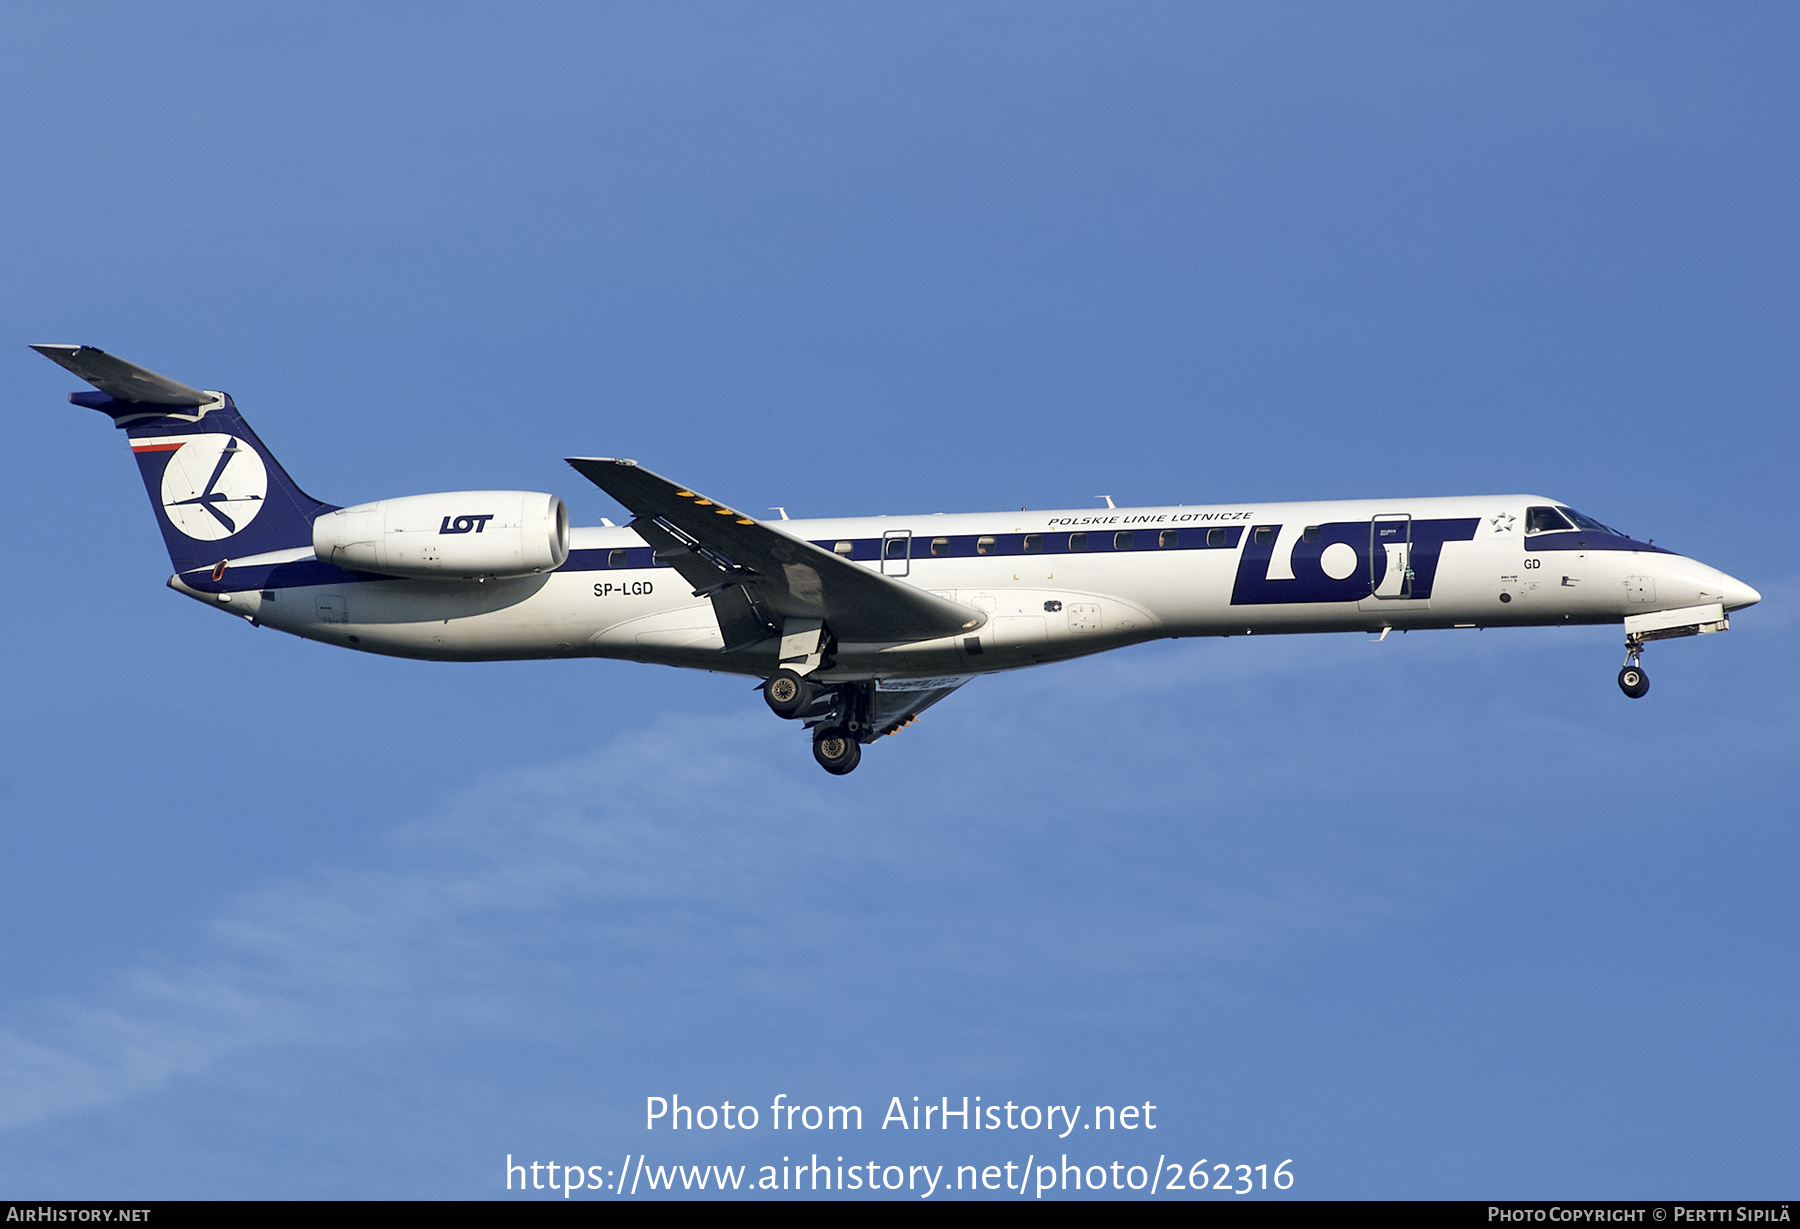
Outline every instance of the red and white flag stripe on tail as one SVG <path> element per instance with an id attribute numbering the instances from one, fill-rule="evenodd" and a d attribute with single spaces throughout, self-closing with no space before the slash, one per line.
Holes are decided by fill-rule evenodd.
<path id="1" fill-rule="evenodd" d="M 130 439 L 129 443 L 133 454 L 176 451 L 185 444 L 209 437 L 216 438 L 218 433 L 191 434 L 144 437 Z"/>

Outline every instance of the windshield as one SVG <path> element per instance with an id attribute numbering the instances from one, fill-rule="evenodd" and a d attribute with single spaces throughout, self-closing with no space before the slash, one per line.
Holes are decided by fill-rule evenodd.
<path id="1" fill-rule="evenodd" d="M 1556 508 L 1538 506 L 1527 509 L 1526 528 L 1528 533 L 1535 533 L 1570 530 L 1574 527 Z"/>
<path id="2" fill-rule="evenodd" d="M 1608 534 L 1619 537 L 1628 537 L 1630 536 L 1566 506 L 1558 506 L 1558 510 L 1568 516 L 1579 528 Z"/>

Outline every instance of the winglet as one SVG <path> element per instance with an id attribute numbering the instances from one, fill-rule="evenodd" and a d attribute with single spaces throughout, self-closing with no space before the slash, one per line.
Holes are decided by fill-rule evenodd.
<path id="1" fill-rule="evenodd" d="M 113 356 L 95 347 L 64 344 L 34 344 L 30 347 L 118 401 L 171 406 L 199 406 L 215 401 L 217 397 Z"/>

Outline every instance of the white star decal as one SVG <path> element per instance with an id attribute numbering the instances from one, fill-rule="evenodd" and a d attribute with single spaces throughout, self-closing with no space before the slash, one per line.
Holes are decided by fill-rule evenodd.
<path id="1" fill-rule="evenodd" d="M 1496 533 L 1503 533 L 1510 532 L 1516 520 L 1512 514 L 1503 512 L 1490 518 L 1490 523 Z"/>

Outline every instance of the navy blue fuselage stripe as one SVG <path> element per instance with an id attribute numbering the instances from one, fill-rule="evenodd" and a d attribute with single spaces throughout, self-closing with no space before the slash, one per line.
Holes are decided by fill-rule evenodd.
<path id="1" fill-rule="evenodd" d="M 1243 526 L 1226 527 L 1084 531 L 1028 534 L 913 535 L 910 559 L 961 558 L 1197 550 L 1228 550 L 1236 547 L 1244 532 Z M 346 571 L 333 565 L 307 561 L 301 564 L 266 565 L 248 569 L 230 568 L 223 583 L 184 578 L 186 584 L 209 591 L 233 591 L 251 587 L 272 588 L 391 579 L 376 574 Z M 629 570 L 667 567 L 648 546 L 572 549 L 558 572 Z M 849 559 L 873 562 L 880 558 L 883 538 L 823 539 L 812 544 L 831 552 L 840 540 L 853 543 Z M 238 580 L 268 571 L 267 583 Z M 1038 538 L 1040 550 L 1026 551 L 1025 538 Z M 1085 539 L 1086 546 L 1071 550 L 1070 538 Z M 1170 546 L 1160 545 L 1164 533 L 1176 535 Z M 1129 546 L 1119 546 L 1119 538 L 1129 534 Z M 984 553 L 979 546 L 984 540 L 991 543 Z M 935 543 L 942 543 L 937 554 L 931 552 Z M 624 556 L 616 565 L 613 557 Z"/>
<path id="2" fill-rule="evenodd" d="M 1525 549 L 1529 551 L 1583 550 L 1590 551 L 1636 551 L 1656 553 L 1674 553 L 1645 542 L 1641 542 L 1619 535 L 1606 534 L 1587 530 L 1555 531 L 1530 535 L 1524 539 Z"/>
<path id="3" fill-rule="evenodd" d="M 888 541 L 911 541 L 910 559 L 997 557 L 1080 553 L 1099 554 L 1132 551 L 1235 549 L 1243 532 L 1242 525 L 1227 528 L 1141 529 L 1126 531 L 938 535 L 918 534 Z M 622 549 L 627 557 L 622 568 L 651 567 L 653 553 L 649 547 L 573 550 L 560 571 L 604 570 L 612 566 L 607 557 Z M 811 544 L 830 552 L 841 542 L 850 542 L 851 550 L 846 559 L 871 562 L 881 559 L 883 538 L 819 539 Z M 1025 539 L 1036 538 L 1038 549 L 1026 550 Z M 1085 546 L 1070 547 L 1070 538 L 1085 540 Z M 1162 545 L 1162 534 L 1174 535 L 1169 545 Z M 1119 545 L 1120 538 L 1129 539 L 1129 545 Z"/>
<path id="4" fill-rule="evenodd" d="M 570 551 L 567 560 L 557 571 L 579 571 L 606 570 L 614 566 L 609 560 L 610 555 L 623 554 L 626 559 L 616 566 L 625 569 L 637 569 L 668 566 L 654 561 L 654 550 L 648 546 L 595 549 L 578 549 Z"/>
<path id="5" fill-rule="evenodd" d="M 210 569 L 203 568 L 181 573 L 182 583 L 197 591 L 211 593 L 237 592 L 249 589 L 269 590 L 363 583 L 397 579 L 386 575 L 345 570 L 333 564 L 308 559 L 289 563 L 228 567 L 222 579 L 213 581 Z"/>
<path id="6" fill-rule="evenodd" d="M 1265 580 L 1281 525 L 1256 525 L 1269 531 L 1263 544 L 1247 543 L 1234 582 L 1232 605 L 1249 605 L 1360 600 L 1371 592 L 1369 553 L 1371 521 L 1322 524 L 1315 542 L 1296 541 L 1291 555 L 1294 580 Z M 1086 531 L 1086 551 L 1070 551 L 1068 539 L 1084 531 L 1034 534 L 913 535 L 910 558 L 990 558 L 1035 555 L 1145 553 L 1236 548 L 1249 527 L 1131 530 L 1130 547 L 1117 548 L 1114 531 Z M 211 592 L 320 586 L 394 579 L 377 574 L 347 571 L 330 564 L 307 560 L 294 563 L 228 569 L 224 579 L 214 583 L 206 572 L 183 579 L 195 589 Z M 1472 540 L 1478 521 L 1475 517 L 1411 522 L 1414 597 L 1430 597 L 1443 542 Z M 573 549 L 558 572 L 663 569 L 649 546 Z M 1528 536 L 1524 541 L 1526 550 L 1634 550 L 1671 552 L 1629 539 L 1575 531 Z M 1341 582 L 1325 575 L 1319 561 L 1324 549 L 1337 541 L 1356 551 L 1357 569 Z M 851 560 L 878 561 L 883 538 L 818 540 L 812 544 L 831 551 L 840 540 L 852 542 Z M 1028 535 L 1041 539 L 1041 550 L 1026 552 L 1023 541 Z M 1164 532 L 1177 534 L 1173 546 L 1158 545 Z M 946 554 L 930 554 L 933 541 L 944 541 Z M 986 555 L 978 553 L 978 542 L 992 540 Z M 611 560 L 618 554 L 624 557 L 616 567 Z M 1385 574 L 1385 555 L 1378 570 Z M 1209 534 L 1223 539 L 1208 543 Z"/>

